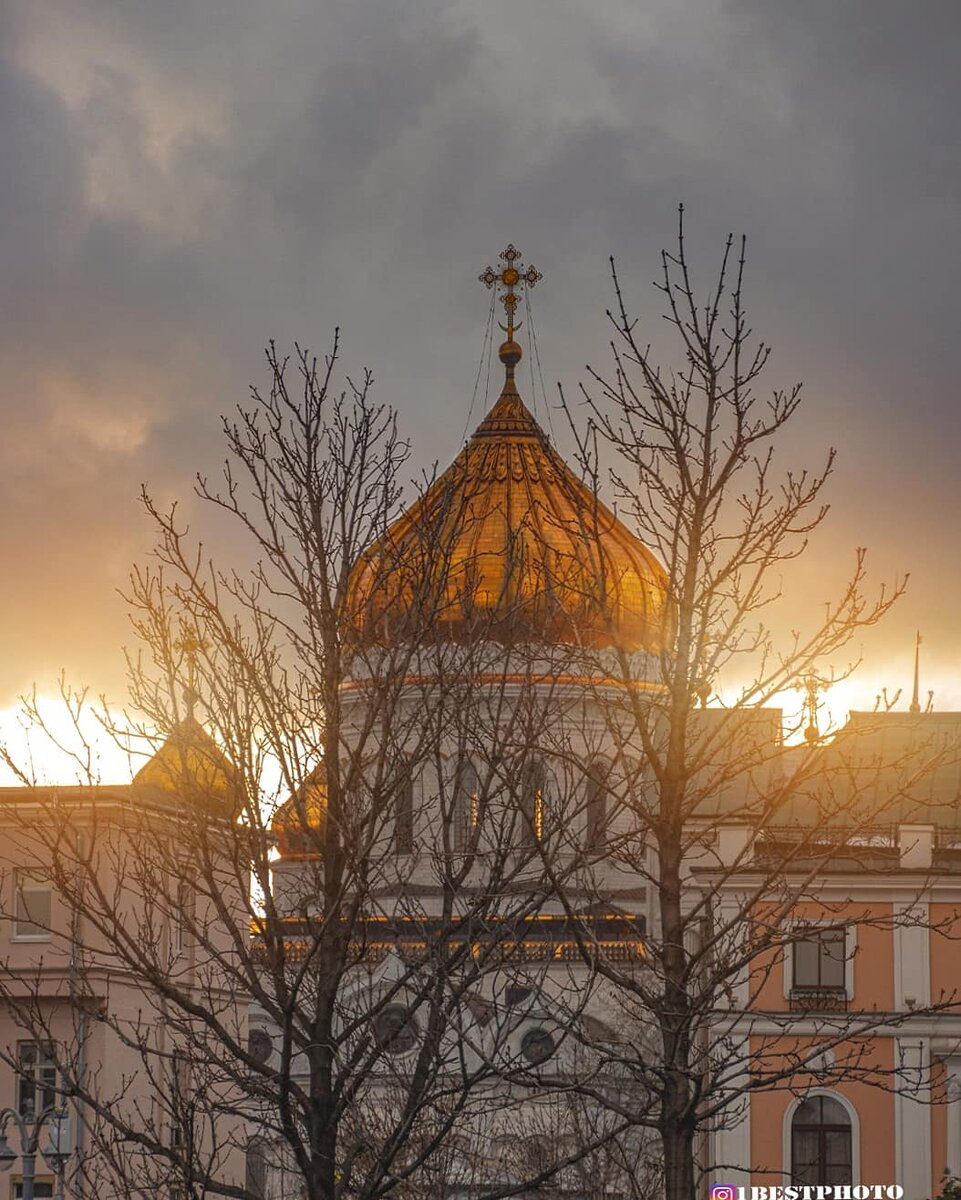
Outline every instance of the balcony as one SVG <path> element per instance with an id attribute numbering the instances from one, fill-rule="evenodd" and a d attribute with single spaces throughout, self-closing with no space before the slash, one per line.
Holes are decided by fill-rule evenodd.
<path id="1" fill-rule="evenodd" d="M 831 1013 L 847 1011 L 849 1003 L 845 987 L 827 987 L 821 986 L 813 987 L 795 986 L 790 990 L 789 1001 L 790 1012 L 826 1012 Z"/>
<path id="2" fill-rule="evenodd" d="M 632 962 L 645 959 L 646 922 L 643 915 L 604 910 L 573 914 L 539 914 L 530 916 L 480 919 L 468 913 L 460 922 L 431 916 L 415 917 L 401 913 L 391 917 L 379 915 L 356 919 L 352 924 L 352 942 L 360 958 L 377 961 L 392 949 L 413 958 L 431 954 L 435 946 L 442 945 L 442 953 L 449 953 L 459 942 L 500 947 L 506 957 L 523 962 L 583 962 L 583 944 L 613 961 Z M 291 917 L 282 922 L 287 963 L 302 963 L 315 955 L 318 943 L 325 935 L 322 917 Z M 255 926 L 252 930 L 253 954 L 262 962 L 267 962 L 267 948 Z"/>

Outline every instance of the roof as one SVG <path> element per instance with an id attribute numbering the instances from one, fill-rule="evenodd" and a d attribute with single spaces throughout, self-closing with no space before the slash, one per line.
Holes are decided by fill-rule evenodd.
<path id="1" fill-rule="evenodd" d="M 208 805 L 234 813 L 240 808 L 240 789 L 237 773 L 222 750 L 196 719 L 191 716 L 180 722 L 159 749 L 137 773 L 132 782 L 134 788 L 157 795 L 162 794 L 190 802 Z"/>
<path id="2" fill-rule="evenodd" d="M 460 454 L 434 485 L 365 552 L 353 569 L 348 592 L 348 619 L 361 638 L 370 643 L 490 640 L 617 647 L 658 654 L 669 640 L 672 622 L 666 575 L 656 558 L 566 465 L 524 404 L 509 371 L 501 395 Z"/>
<path id="3" fill-rule="evenodd" d="M 320 834 L 323 829 L 327 806 L 326 767 L 321 763 L 311 772 L 300 786 L 277 809 L 271 821 L 271 830 L 276 836 L 280 855 L 285 858 L 303 858 L 320 857 Z"/>

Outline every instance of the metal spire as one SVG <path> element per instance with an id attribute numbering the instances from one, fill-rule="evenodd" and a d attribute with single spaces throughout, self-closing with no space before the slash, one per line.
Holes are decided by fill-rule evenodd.
<path id="1" fill-rule="evenodd" d="M 824 679 L 811 672 L 796 685 L 796 689 L 804 694 L 804 702 L 803 711 L 807 721 L 804 731 L 804 737 L 809 746 L 816 746 L 821 740 L 822 736 L 819 726 L 818 717 L 820 705 L 819 694 L 828 691 L 833 681 L 833 671 L 830 679 Z"/>
<path id="2" fill-rule="evenodd" d="M 187 664 L 187 685 L 184 690 L 183 697 L 187 710 L 187 720 L 194 719 L 195 707 L 200 698 L 199 694 L 196 688 L 196 676 L 197 656 L 198 652 L 207 648 L 207 643 L 200 639 L 194 630 L 185 629 L 178 641 L 174 643 L 174 649 L 179 651 L 185 656 Z"/>
<path id="3" fill-rule="evenodd" d="M 919 698 L 919 651 L 922 640 L 919 630 L 916 634 L 913 688 L 912 699 L 909 709 L 910 713 L 920 713 L 921 709 Z"/>

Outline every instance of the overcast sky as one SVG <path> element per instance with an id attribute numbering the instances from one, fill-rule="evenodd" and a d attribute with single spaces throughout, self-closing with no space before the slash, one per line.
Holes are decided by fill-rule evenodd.
<path id="1" fill-rule="evenodd" d="M 729 229 L 749 235 L 748 298 L 755 328 L 774 346 L 769 386 L 805 381 L 806 405 L 789 447 L 803 463 L 830 443 L 840 451 L 830 522 L 804 565 L 806 595 L 826 601 L 858 545 L 868 545 L 875 579 L 911 570 L 910 593 L 882 632 L 866 640 L 863 705 L 871 706 L 878 681 L 906 685 L 915 627 L 925 634 L 924 680 L 940 706 L 961 705 L 959 334 L 961 163 L 959 152 L 961 9 L 956 0 L 483 0 L 271 0 L 7 0 L 0 8 L 0 394 L 1 707 L 34 682 L 48 691 L 59 670 L 122 698 L 121 645 L 130 641 L 118 589 L 152 542 L 136 498 L 143 482 L 161 499 L 188 498 L 195 471 L 215 471 L 221 457 L 218 418 L 262 379 L 265 340 L 325 347 L 338 323 L 348 369 L 373 368 L 379 397 L 397 407 L 421 462 L 452 459 L 464 435 L 490 299 L 475 277 L 511 239 L 545 275 L 533 296 L 544 379 L 574 387 L 586 365 L 605 363 L 608 255 L 615 254 L 639 314 L 656 330 L 659 308 L 650 283 L 682 200 L 701 277 L 707 278 Z"/>

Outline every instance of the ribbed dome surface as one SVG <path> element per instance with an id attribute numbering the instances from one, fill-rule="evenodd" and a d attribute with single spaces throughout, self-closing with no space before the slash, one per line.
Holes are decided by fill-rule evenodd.
<path id="1" fill-rule="evenodd" d="M 134 776 L 133 784 L 154 793 L 162 793 L 193 803 L 200 802 L 231 811 L 236 811 L 240 798 L 237 774 L 225 755 L 212 738 L 193 717 L 187 717 L 175 729 L 159 749 Z"/>
<path id="2" fill-rule="evenodd" d="M 271 831 L 276 836 L 278 847 L 283 857 L 317 855 L 320 848 L 320 832 L 323 828 L 327 810 L 327 792 L 326 769 L 321 765 L 314 769 L 297 791 L 276 810 L 271 822 Z"/>
<path id="3" fill-rule="evenodd" d="M 500 397 L 455 461 L 422 498 L 361 556 L 351 575 L 348 600 L 349 621 L 364 641 L 376 644 L 409 637 L 422 641 L 484 639 L 618 647 L 657 653 L 664 647 L 670 624 L 664 571 L 653 555 L 592 493 L 562 461 L 522 401 L 509 374 Z"/>

